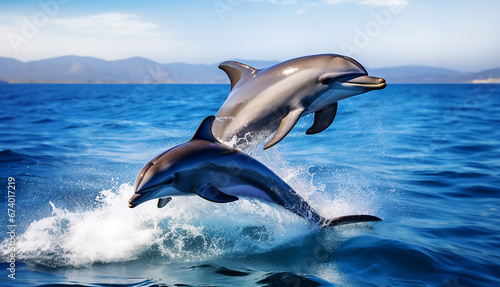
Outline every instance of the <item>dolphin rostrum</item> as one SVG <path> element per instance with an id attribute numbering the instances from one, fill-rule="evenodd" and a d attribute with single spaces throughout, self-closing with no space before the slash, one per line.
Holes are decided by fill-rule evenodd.
<path id="1" fill-rule="evenodd" d="M 244 153 L 218 142 L 211 132 L 211 127 L 216 117 L 210 116 L 203 121 L 190 141 L 174 147 L 160 154 L 154 158 L 142 168 L 134 184 L 135 193 L 129 201 L 129 207 L 134 207 L 149 200 L 158 199 L 158 208 L 164 207 L 171 200 L 171 196 L 197 195 L 207 200 L 218 203 L 223 203 L 235 201 L 242 197 L 257 198 L 266 202 L 278 204 L 320 226 L 325 227 L 357 222 L 380 221 L 378 217 L 367 215 L 357 215 L 343 216 L 332 219 L 323 218 L 287 184 L 269 169 L 256 160 Z"/>
<path id="2" fill-rule="evenodd" d="M 212 132 L 218 139 L 224 142 L 230 142 L 235 135 L 239 141 L 237 144 L 243 146 L 249 142 L 266 138 L 275 132 L 272 138 L 265 144 L 264 149 L 271 147 L 283 139 L 294 126 L 300 117 L 315 112 L 313 125 L 307 130 L 306 134 L 316 134 L 328 128 L 335 118 L 339 100 L 347 98 L 370 91 L 386 88 L 386 84 L 384 79 L 369 76 L 363 66 L 353 59 L 348 57 L 334 54 L 324 54 L 302 57 L 289 60 L 267 68 L 260 70 L 235 61 L 227 61 L 220 64 L 219 68 L 226 72 L 230 80 L 231 86 L 230 94 L 216 115 L 216 119 Z"/>

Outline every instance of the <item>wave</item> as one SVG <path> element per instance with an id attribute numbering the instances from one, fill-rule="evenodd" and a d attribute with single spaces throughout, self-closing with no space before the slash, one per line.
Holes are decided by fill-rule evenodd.
<path id="1" fill-rule="evenodd" d="M 0 164 L 5 165 L 11 170 L 11 172 L 16 170 L 17 168 L 21 169 L 22 166 L 38 165 L 47 166 L 53 166 L 62 160 L 57 158 L 57 157 L 45 155 L 32 155 L 24 153 L 20 153 L 9 149 L 0 151 Z"/>
<path id="2" fill-rule="evenodd" d="M 27 160 L 31 160 L 31 157 L 28 155 L 15 152 L 9 149 L 4 150 L 0 151 L 0 162 L 7 162 L 5 163 L 14 162 L 22 162 Z"/>
<path id="3" fill-rule="evenodd" d="M 134 209 L 128 208 L 127 203 L 133 192 L 133 187 L 127 182 L 112 190 L 102 190 L 96 198 L 94 207 L 88 209 L 68 210 L 51 202 L 52 214 L 31 223 L 23 234 L 19 234 L 17 247 L 20 260 L 51 268 L 68 267 L 81 267 L 97 264 L 150 260 L 166 263 L 177 262 L 198 262 L 226 256 L 244 257 L 267 252 L 286 246 L 290 247 L 302 244 L 304 239 L 313 232 L 317 232 L 308 221 L 278 206 L 267 204 L 255 199 L 241 199 L 231 204 L 215 204 L 194 196 L 176 198 L 164 208 L 158 209 L 154 201 L 148 202 Z M 366 194 L 366 190 L 360 186 L 358 191 L 340 186 L 334 198 L 325 190 L 325 186 L 314 182 L 314 174 L 310 174 L 307 166 L 291 167 L 283 162 L 277 152 L 256 152 L 255 156 L 272 168 L 303 197 L 312 204 L 323 217 L 331 218 L 341 215 L 371 213 L 374 204 L 374 194 Z M 344 175 L 343 181 L 347 184 L 354 179 Z"/>
<path id="4" fill-rule="evenodd" d="M 196 286 L 213 286 L 208 282 L 217 282 L 217 286 L 263 286 L 268 287 L 291 286 L 305 286 L 309 287 L 328 286 L 337 286 L 315 276 L 299 274 L 292 272 L 284 272 L 280 271 L 272 272 L 255 270 L 251 268 L 239 268 L 242 270 L 211 264 L 202 264 L 186 266 L 172 270 L 161 269 L 160 273 L 167 276 L 160 279 L 150 279 L 138 278 L 132 275 L 117 276 L 108 274 L 88 276 L 80 274 L 78 281 L 60 275 L 43 273 L 31 270 L 29 266 L 23 263 L 17 263 L 16 268 L 17 272 L 23 274 L 22 278 L 16 278 L 16 280 L 4 281 L 2 286 L 8 287 L 23 286 L 27 287 L 44 286 L 51 286 L 112 287 L 126 286 L 131 287 L 185 286 L 187 287 Z M 9 268 L 7 263 L 0 263 L 0 268 Z M 184 276 L 187 272 L 191 276 Z"/>
<path id="5" fill-rule="evenodd" d="M 254 253 L 265 252 L 277 246 L 289 243 L 306 235 L 311 229 L 306 221 L 288 212 L 257 201 L 243 199 L 233 205 L 221 207 L 193 196 L 185 200 L 173 200 L 167 208 L 157 209 L 154 202 L 149 202 L 135 209 L 128 209 L 127 202 L 134 189 L 130 184 L 122 184 L 116 192 L 104 189 L 96 199 L 99 206 L 91 210 L 70 211 L 56 207 L 51 201 L 52 215 L 32 222 L 24 233 L 18 237 L 17 247 L 20 260 L 52 268 L 65 267 L 84 267 L 92 264 L 124 262 L 143 259 L 170 262 L 198 261 L 212 258 L 227 253 Z M 3 242 L 2 247 L 6 246 L 7 242 Z"/>

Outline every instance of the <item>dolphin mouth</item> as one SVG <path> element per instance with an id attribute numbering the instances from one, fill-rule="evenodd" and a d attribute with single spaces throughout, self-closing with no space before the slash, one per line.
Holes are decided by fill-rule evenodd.
<path id="1" fill-rule="evenodd" d="M 130 199 L 128 203 L 128 208 L 133 208 L 147 201 L 156 199 L 161 198 L 166 198 L 174 196 L 181 196 L 187 194 L 173 187 L 166 187 L 161 183 L 148 187 L 144 187 L 135 192 L 135 193 Z"/>
<path id="2" fill-rule="evenodd" d="M 134 194 L 130 200 L 129 199 L 128 206 L 129 208 L 133 208 L 137 206 L 138 204 L 136 203 L 137 199 L 140 195 L 138 194 Z"/>
<path id="3" fill-rule="evenodd" d="M 385 79 L 364 75 L 366 76 L 360 76 L 344 80 L 342 83 L 348 85 L 348 86 L 359 87 L 369 90 L 377 90 L 384 89 L 387 85 Z"/>
<path id="4" fill-rule="evenodd" d="M 139 190 L 140 193 L 135 193 L 130 199 L 128 203 L 128 208 L 133 208 L 151 199 L 155 199 L 152 196 L 156 190 L 160 188 L 159 184 L 158 186 L 154 186 L 143 190 Z"/>
<path id="5" fill-rule="evenodd" d="M 131 198 L 128 203 L 128 207 L 131 208 L 133 208 L 142 203 L 146 201 L 147 201 L 147 196 L 143 194 L 134 194 Z"/>

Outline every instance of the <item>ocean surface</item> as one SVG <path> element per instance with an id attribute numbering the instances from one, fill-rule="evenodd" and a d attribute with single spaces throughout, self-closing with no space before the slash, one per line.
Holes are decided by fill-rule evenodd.
<path id="1" fill-rule="evenodd" d="M 303 118 L 283 141 L 267 151 L 257 148 L 248 152 L 283 178 L 321 214 L 329 218 L 350 214 L 371 214 L 383 218 L 381 222 L 351 224 L 322 230 L 315 229 L 305 220 L 280 207 L 245 198 L 232 203 L 216 204 L 197 197 L 178 197 L 161 209 L 152 201 L 133 209 L 127 207 L 134 179 L 143 165 L 160 152 L 188 140 L 205 117 L 215 114 L 229 92 L 229 85 L 54 85 L 50 84 L 0 85 L 0 179 L 1 183 L 0 210 L 0 286 L 274 286 L 500 286 L 500 85 L 392 85 L 387 88 L 341 101 L 335 123 L 317 136 L 304 134 L 312 122 L 312 115 Z"/>

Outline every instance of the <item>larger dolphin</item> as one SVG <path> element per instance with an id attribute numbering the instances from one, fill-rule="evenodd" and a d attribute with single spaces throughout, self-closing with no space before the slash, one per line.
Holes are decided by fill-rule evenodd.
<path id="1" fill-rule="evenodd" d="M 206 118 L 201 124 L 191 140 L 168 150 L 157 156 L 144 166 L 137 178 L 134 185 L 135 193 L 129 201 L 129 207 L 134 207 L 149 200 L 158 199 L 158 208 L 164 207 L 170 200 L 172 196 L 197 195 L 207 200 L 218 203 L 232 202 L 242 197 L 249 197 L 280 205 L 320 226 L 324 227 L 356 222 L 379 221 L 378 217 L 367 215 L 356 215 L 344 216 L 332 219 L 323 218 L 287 184 L 274 173 L 262 164 L 246 154 L 222 144 L 215 139 L 211 132 L 211 127 L 215 117 L 211 116 Z"/>
<path id="2" fill-rule="evenodd" d="M 231 91 L 228 97 L 216 115 L 216 121 L 213 127 L 213 133 L 220 141 L 229 142 L 235 136 L 239 139 L 250 140 L 263 139 L 275 132 L 272 138 L 265 144 L 264 149 L 271 147 L 284 138 L 294 126 L 300 117 L 311 113 L 315 113 L 313 125 L 307 130 L 307 134 L 314 134 L 325 130 L 333 121 L 337 111 L 338 101 L 347 98 L 366 92 L 385 88 L 386 84 L 384 79 L 369 76 L 363 66 L 353 59 L 348 57 L 334 54 L 323 54 L 303 57 L 289 60 L 261 70 L 233 61 L 222 62 L 218 67 L 226 72 L 231 82 Z"/>

